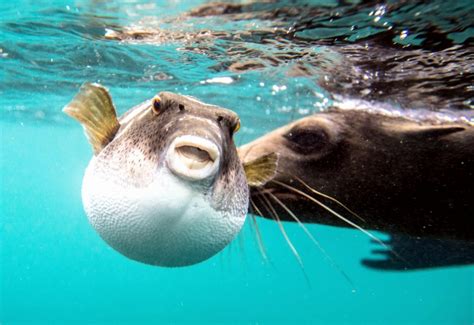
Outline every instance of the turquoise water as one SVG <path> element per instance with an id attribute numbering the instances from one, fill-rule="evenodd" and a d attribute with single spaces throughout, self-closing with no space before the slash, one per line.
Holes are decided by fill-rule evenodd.
<path id="1" fill-rule="evenodd" d="M 268 66 L 263 69 L 239 72 L 226 69 L 235 60 L 244 60 L 256 50 L 273 56 L 282 51 L 281 45 L 260 41 L 255 34 L 245 37 L 244 31 L 272 30 L 274 22 L 254 17 L 232 20 L 216 17 L 183 17 L 182 13 L 196 7 L 202 1 L 172 1 L 168 3 L 136 1 L 64 1 L 42 2 L 19 1 L 11 4 L 1 3 L 0 38 L 1 117 L 0 226 L 0 323 L 195 323 L 381 323 L 470 324 L 474 323 L 473 286 L 474 267 L 468 266 L 401 272 L 379 271 L 363 267 L 360 261 L 369 257 L 375 246 L 365 235 L 355 230 L 316 225 L 306 226 L 350 279 L 351 283 L 324 257 L 298 225 L 287 223 L 285 227 L 304 264 L 302 270 L 275 223 L 258 219 L 269 260 L 263 260 L 249 222 L 236 240 L 220 254 L 198 265 L 182 268 L 153 267 L 129 260 L 106 245 L 89 224 L 83 211 L 80 193 L 83 172 L 91 156 L 91 150 L 80 127 L 60 112 L 84 81 L 100 82 L 108 87 L 120 112 L 164 90 L 194 95 L 205 101 L 233 109 L 241 116 L 242 128 L 236 139 L 236 143 L 245 143 L 278 126 L 326 107 L 331 101 L 327 91 L 315 85 L 315 77 L 289 75 L 295 59 Z M 420 11 L 427 13 L 419 24 L 433 19 L 449 31 L 451 21 L 434 15 L 447 15 L 442 2 L 401 8 L 399 16 L 382 15 L 381 21 L 373 22 L 374 5 L 347 17 L 362 26 L 349 37 L 356 38 L 388 28 L 384 20 L 396 26 L 402 15 Z M 161 28 L 168 34 L 208 29 L 243 35 L 239 41 L 231 37 L 199 40 L 139 39 L 121 41 L 104 39 L 108 30 L 122 31 L 126 25 L 144 29 Z M 351 33 L 352 21 L 336 26 L 306 31 L 313 39 L 335 34 Z M 449 8 L 465 24 L 468 3 L 457 2 Z M 324 52 L 319 46 L 292 43 L 294 52 L 309 49 L 315 53 Z M 457 36 L 462 42 L 473 27 L 460 26 Z M 329 13 L 336 3 L 320 2 Z M 228 54 L 228 46 L 233 46 L 239 54 Z M 283 19 L 277 22 L 278 28 L 287 28 Z"/>

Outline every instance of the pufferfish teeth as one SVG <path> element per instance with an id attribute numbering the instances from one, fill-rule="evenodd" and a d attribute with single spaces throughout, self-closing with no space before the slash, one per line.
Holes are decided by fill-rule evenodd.
<path id="1" fill-rule="evenodd" d="M 213 161 L 215 159 L 212 159 L 208 151 L 207 151 L 195 146 L 186 145 L 180 146 L 179 146 L 174 149 L 181 155 L 189 159 L 201 162 Z"/>
<path id="2" fill-rule="evenodd" d="M 212 164 L 212 161 L 208 153 L 204 151 L 199 149 L 201 152 L 197 152 L 200 154 L 188 154 L 190 153 L 179 149 L 184 148 L 191 148 L 188 146 L 184 147 L 182 147 L 176 148 L 177 156 L 183 163 L 187 168 L 194 170 L 202 169 L 206 167 L 211 164 Z M 204 154 L 201 153 L 205 153 L 204 157 Z"/>
<path id="3" fill-rule="evenodd" d="M 176 138 L 171 144 L 167 154 L 167 163 L 172 172 L 179 176 L 189 180 L 200 180 L 209 177 L 217 172 L 219 164 L 219 150 L 216 144 L 209 140 L 204 138 L 192 135 L 186 135 Z"/>
<path id="4" fill-rule="evenodd" d="M 198 137 L 190 136 L 183 136 L 178 138 L 175 144 L 175 149 L 179 151 L 188 156 L 196 156 L 197 159 L 202 159 L 206 158 L 215 161 L 219 154 L 217 147 L 209 141 Z"/>

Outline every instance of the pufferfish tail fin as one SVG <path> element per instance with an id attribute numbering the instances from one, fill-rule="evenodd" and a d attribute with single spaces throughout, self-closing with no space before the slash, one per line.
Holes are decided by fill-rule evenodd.
<path id="1" fill-rule="evenodd" d="M 274 153 L 267 154 L 245 163 L 243 165 L 247 180 L 248 185 L 251 187 L 256 187 L 265 185 L 269 181 L 274 178 L 277 171 L 278 163 L 278 154 Z"/>
<path id="2" fill-rule="evenodd" d="M 81 87 L 77 95 L 73 98 L 71 102 L 63 108 L 63 112 L 75 119 L 83 126 L 86 135 L 93 148 L 95 156 L 113 139 L 120 127 L 117 117 L 116 111 L 109 93 L 105 87 L 96 83 L 84 83 Z"/>

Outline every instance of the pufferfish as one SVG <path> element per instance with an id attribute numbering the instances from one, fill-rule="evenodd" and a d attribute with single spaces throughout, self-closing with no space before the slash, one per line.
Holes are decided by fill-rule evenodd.
<path id="1" fill-rule="evenodd" d="M 83 206 L 91 224 L 105 241 L 117 251 L 134 260 L 149 264 L 170 267 L 192 265 L 210 258 L 229 244 L 242 228 L 248 211 L 249 197 L 249 187 L 262 185 L 274 176 L 277 165 L 277 155 L 271 154 L 243 164 L 238 155 L 233 136 L 240 126 L 239 118 L 236 113 L 220 107 L 203 103 L 194 98 L 169 92 L 161 92 L 152 99 L 135 106 L 118 118 L 111 97 L 106 88 L 98 84 L 87 83 L 82 86 L 79 92 L 63 111 L 80 122 L 93 149 L 94 154 L 85 172 L 82 187 Z"/>

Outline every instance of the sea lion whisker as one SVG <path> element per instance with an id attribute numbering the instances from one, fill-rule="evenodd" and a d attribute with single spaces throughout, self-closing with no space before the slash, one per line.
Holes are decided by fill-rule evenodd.
<path id="1" fill-rule="evenodd" d="M 350 278 L 341 268 L 329 255 L 319 242 L 311 233 L 307 228 L 291 210 L 280 200 L 276 196 L 271 193 L 267 194 L 280 205 L 298 224 L 302 228 L 305 233 L 328 261 L 332 267 L 336 269 L 346 280 L 349 283 L 353 290 L 355 290 L 353 282 Z"/>
<path id="2" fill-rule="evenodd" d="M 265 195 L 264 193 L 261 193 L 261 198 L 262 196 L 263 200 L 259 197 L 261 202 L 271 214 L 273 219 L 276 221 L 279 228 L 287 243 L 296 259 L 297 259 L 299 265 L 308 284 L 310 285 L 309 277 L 307 275 L 304 268 L 304 265 L 301 258 L 296 249 L 292 243 L 276 211 L 273 207 L 271 203 Z"/>
<path id="3" fill-rule="evenodd" d="M 270 213 L 272 217 L 277 223 L 280 230 L 287 243 L 301 267 L 303 267 L 303 263 L 302 260 L 297 251 L 286 232 L 282 223 L 277 213 L 268 199 L 264 194 L 265 193 L 260 193 L 262 194 L 259 198 L 261 202 Z"/>
<path id="4" fill-rule="evenodd" d="M 283 172 L 277 171 L 282 174 L 286 174 L 288 176 L 297 180 L 298 181 L 312 192 L 318 195 L 328 199 L 332 201 L 340 206 L 357 218 L 363 222 L 365 223 L 367 221 L 341 202 L 335 198 L 319 191 L 315 189 L 301 179 L 300 177 Z"/>
<path id="5" fill-rule="evenodd" d="M 308 194 L 297 189 L 284 183 L 274 180 L 272 181 L 292 191 L 301 195 L 315 203 L 329 212 L 341 220 L 345 222 L 351 226 L 357 229 L 382 246 L 386 249 L 390 251 L 395 255 L 401 259 L 405 260 L 389 247 L 381 240 L 368 231 L 364 229 L 360 226 L 346 218 L 341 215 L 324 204 Z"/>
<path id="6" fill-rule="evenodd" d="M 264 245 L 263 238 L 260 231 L 257 220 L 253 214 L 250 215 L 252 221 L 251 225 L 252 223 L 254 226 L 255 232 L 259 249 L 260 252 L 264 260 L 267 261 L 268 260 L 265 247 Z M 251 198 L 250 201 L 252 207 L 259 215 L 263 217 L 263 215 L 256 205 L 255 204 Z"/>
<path id="7" fill-rule="evenodd" d="M 365 223 L 367 221 L 366 220 L 353 211 L 341 202 L 335 198 L 328 195 L 319 191 L 318 191 L 310 186 L 300 178 L 296 176 L 294 176 L 300 183 L 306 187 L 311 191 L 316 194 L 317 194 L 334 202 L 346 210 L 354 216 Z"/>

